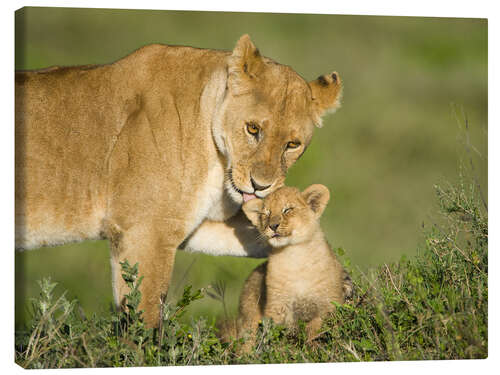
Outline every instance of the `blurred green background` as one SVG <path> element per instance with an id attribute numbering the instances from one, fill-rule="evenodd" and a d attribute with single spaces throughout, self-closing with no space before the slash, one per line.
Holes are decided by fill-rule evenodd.
<path id="1" fill-rule="evenodd" d="M 149 43 L 163 43 L 231 50 L 241 34 L 248 33 L 263 54 L 291 67 L 308 80 L 337 69 L 344 81 L 343 106 L 337 113 L 326 118 L 322 129 L 318 129 L 308 150 L 290 171 L 286 183 L 303 188 L 312 183 L 324 183 L 334 193 L 321 223 L 333 247 L 343 247 L 352 264 L 362 269 L 399 259 L 402 254 L 411 255 L 417 251 L 423 223 L 430 224 L 435 205 L 433 184 L 457 180 L 460 162 L 473 160 L 475 173 L 487 197 L 487 21 L 483 19 L 463 19 L 282 14 L 43 8 L 24 8 L 16 13 L 16 69 L 33 69 L 56 65 L 98 64 L 112 62 Z M 78 298 L 86 312 L 108 313 L 112 297 L 108 246 L 106 241 L 94 241 L 16 254 L 16 326 L 22 324 L 30 316 L 26 312 L 29 298 L 38 293 L 36 280 L 49 275 L 72 297 Z M 236 313 L 239 291 L 247 275 L 261 260 L 187 254 L 178 251 L 169 298 L 177 298 L 187 283 L 198 289 L 223 279 L 227 285 L 226 302 L 229 313 Z M 220 303 L 207 297 L 191 305 L 190 316 L 205 315 L 214 318 L 224 311 Z M 465 117 L 470 128 L 465 130 Z M 466 144 L 472 145 L 468 154 Z"/>

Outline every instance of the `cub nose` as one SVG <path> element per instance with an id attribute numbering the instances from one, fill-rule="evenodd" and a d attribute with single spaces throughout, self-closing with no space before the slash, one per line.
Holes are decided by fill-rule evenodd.
<path id="1" fill-rule="evenodd" d="M 269 227 L 274 231 L 276 231 L 278 229 L 279 225 L 279 223 L 274 223 L 276 224 L 270 224 Z"/>
<path id="2" fill-rule="evenodd" d="M 252 186 L 256 192 L 258 190 L 260 191 L 265 190 L 271 186 L 270 184 L 268 185 L 261 185 L 255 181 L 251 176 L 250 178 Z"/>

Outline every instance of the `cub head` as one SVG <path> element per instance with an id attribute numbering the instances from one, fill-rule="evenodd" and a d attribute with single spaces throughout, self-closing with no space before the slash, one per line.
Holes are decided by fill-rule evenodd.
<path id="1" fill-rule="evenodd" d="M 310 186 L 302 192 L 295 188 L 283 186 L 263 199 L 255 199 L 245 202 L 242 208 L 247 217 L 258 230 L 263 238 L 265 238 L 272 247 L 281 247 L 300 243 L 309 240 L 314 232 L 319 228 L 319 219 L 323 212 L 330 198 L 329 190 L 323 185 L 316 184 Z"/>
<path id="2" fill-rule="evenodd" d="M 321 115 L 338 108 L 342 87 L 340 77 L 336 72 L 322 76 L 308 83 L 292 69 L 262 56 L 247 34 L 240 38 L 231 54 L 227 58 L 227 78 L 225 94 L 218 105 L 213 122 L 213 135 L 218 148 L 227 160 L 225 187 L 234 201 L 240 203 L 257 197 L 262 198 L 283 185 L 287 170 L 293 165 L 306 149 L 310 142 L 315 125 L 321 127 Z"/>

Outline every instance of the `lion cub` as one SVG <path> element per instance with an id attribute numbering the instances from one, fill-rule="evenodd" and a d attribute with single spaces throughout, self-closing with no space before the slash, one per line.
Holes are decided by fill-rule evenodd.
<path id="1" fill-rule="evenodd" d="M 262 236 L 272 247 L 268 260 L 256 268 L 247 279 L 240 297 L 239 316 L 236 325 L 236 336 L 241 337 L 249 333 L 244 349 L 248 350 L 253 344 L 257 327 L 262 317 L 269 317 L 279 324 L 294 326 L 299 319 L 307 323 L 308 340 L 313 339 L 320 327 L 324 316 L 335 308 L 331 301 L 342 303 L 352 295 L 352 281 L 339 262 L 328 244 L 320 227 L 319 220 L 330 198 L 330 193 L 325 186 L 316 184 L 310 186 L 302 192 L 292 187 L 282 187 L 264 199 L 253 199 L 243 204 L 243 211 Z"/>

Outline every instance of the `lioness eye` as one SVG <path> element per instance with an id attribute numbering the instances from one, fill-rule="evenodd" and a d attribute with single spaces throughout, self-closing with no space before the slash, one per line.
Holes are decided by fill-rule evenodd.
<path id="1" fill-rule="evenodd" d="M 300 146 L 300 142 L 296 141 L 291 141 L 287 143 L 287 149 L 294 149 Z"/>
<path id="2" fill-rule="evenodd" d="M 290 212 L 293 208 L 294 207 L 288 207 L 283 209 L 283 214 L 286 214 Z"/>
<path id="3" fill-rule="evenodd" d="M 260 129 L 259 128 L 255 123 L 251 122 L 247 123 L 246 122 L 246 126 L 247 132 L 253 136 L 257 137 L 259 133 Z"/>

